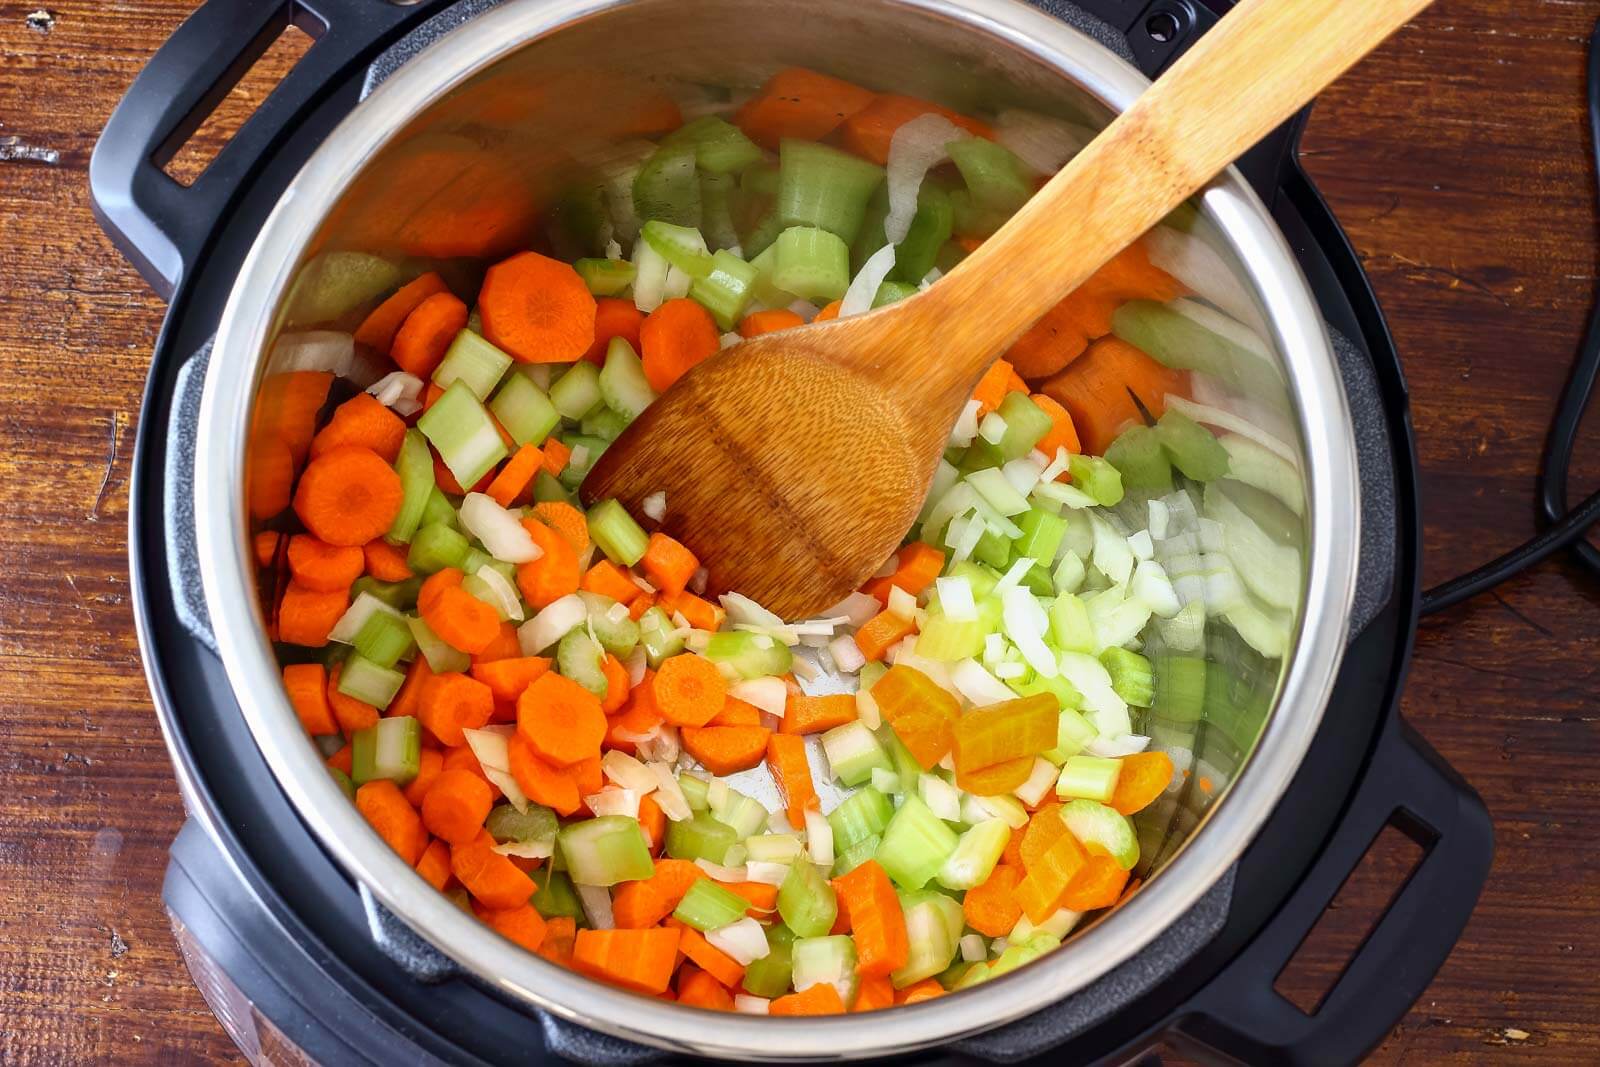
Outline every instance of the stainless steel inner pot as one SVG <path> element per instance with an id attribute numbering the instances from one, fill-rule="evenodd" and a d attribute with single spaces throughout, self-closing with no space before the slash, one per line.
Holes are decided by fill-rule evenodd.
<path id="1" fill-rule="evenodd" d="M 1227 652 L 1230 685 L 1203 719 L 1165 737 L 1213 787 L 1177 789 L 1140 826 L 1148 883 L 1129 902 L 1075 935 L 1063 949 L 1007 976 L 937 1001 L 866 1015 L 795 1020 L 701 1013 L 578 978 L 507 942 L 434 891 L 384 844 L 330 780 L 283 693 L 253 574 L 245 477 L 249 433 L 277 331 L 328 317 L 314 296 L 330 250 L 350 249 L 432 260 L 502 254 L 517 244 L 537 208 L 590 151 L 647 127 L 659 94 L 697 101 L 754 87 L 779 66 L 804 65 L 884 90 L 914 93 L 972 112 L 1016 104 L 1098 126 L 1138 96 L 1146 79 L 1105 48 L 1044 13 L 1010 0 L 817 0 L 801 6 L 760 0 L 511 0 L 446 37 L 400 69 L 338 127 L 288 188 L 244 265 L 223 318 L 206 383 L 196 480 L 198 540 L 208 605 L 224 663 L 251 730 L 288 796 L 331 854 L 390 910 L 465 969 L 505 995 L 578 1024 L 645 1044 L 729 1059 L 842 1059 L 903 1052 L 992 1028 L 1048 1006 L 1117 967 L 1189 908 L 1228 869 L 1269 814 L 1297 767 L 1323 712 L 1343 652 L 1355 576 L 1358 514 L 1352 425 L 1325 330 L 1304 278 L 1265 209 L 1235 172 L 1225 173 L 1198 199 L 1199 227 L 1236 273 L 1281 373 L 1281 385 L 1244 399 L 1246 408 L 1293 442 L 1304 477 L 1304 591 L 1282 660 Z"/>

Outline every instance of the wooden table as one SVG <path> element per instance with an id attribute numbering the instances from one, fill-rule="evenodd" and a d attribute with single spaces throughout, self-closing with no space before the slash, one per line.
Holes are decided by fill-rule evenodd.
<path id="1" fill-rule="evenodd" d="M 142 676 L 128 597 L 125 542 L 128 460 L 145 370 L 163 309 L 102 235 L 88 213 L 86 166 L 98 130 L 138 68 L 192 6 L 187 0 L 43 0 L 50 15 L 29 18 L 34 4 L 0 3 L 0 374 L 0 775 L 0 1055 L 5 1063 L 179 1063 L 227 1060 L 235 1055 L 177 958 L 158 896 L 167 845 L 183 816 Z M 1407 364 L 1423 464 L 1429 580 L 1445 579 L 1531 534 L 1533 479 L 1548 419 L 1597 283 L 1594 195 L 1582 109 L 1584 43 L 1600 4 L 1581 0 L 1444 0 L 1326 95 L 1304 145 L 1309 165 L 1365 261 Z M 1600 1062 L 1600 735 L 1594 650 L 1600 637 L 1600 587 L 1565 562 L 1546 565 L 1497 592 L 1424 624 L 1405 706 L 1411 720 L 1483 794 L 1496 819 L 1499 849 L 1489 887 L 1453 958 L 1375 1058 L 1379 1063 L 1475 1063 L 1503 1055 L 1563 1064 Z M 1346 944 L 1360 933 L 1368 914 L 1350 906 L 1331 920 Z M 1577 491 L 1600 480 L 1593 452 L 1578 462 Z"/>

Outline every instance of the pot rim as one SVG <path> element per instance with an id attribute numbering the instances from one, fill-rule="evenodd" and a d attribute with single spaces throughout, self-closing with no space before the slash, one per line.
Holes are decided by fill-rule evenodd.
<path id="1" fill-rule="evenodd" d="M 284 792 L 326 849 L 390 911 L 480 981 L 497 992 L 589 1029 L 672 1051 L 726 1059 L 837 1060 L 905 1052 L 961 1038 L 1029 1015 L 1081 989 L 1127 960 L 1191 907 L 1232 866 L 1289 784 L 1320 722 L 1342 657 L 1355 582 L 1358 510 L 1354 431 L 1323 321 L 1290 249 L 1257 196 L 1231 167 L 1204 192 L 1201 204 L 1222 228 L 1258 290 L 1298 409 L 1308 481 L 1309 560 L 1303 620 L 1272 712 L 1241 773 L 1164 868 L 1140 893 L 1060 949 L 1015 972 L 953 996 L 873 1014 L 787 1019 L 705 1012 L 638 996 L 575 975 L 505 940 L 434 890 L 380 840 L 331 779 L 288 703 L 252 583 L 241 473 L 258 370 L 281 295 L 328 208 L 369 160 L 414 116 L 477 72 L 534 41 L 630 0 L 510 0 L 442 38 L 384 82 L 332 132 L 289 185 L 240 270 L 221 321 L 200 408 L 201 439 L 211 443 L 196 455 L 195 512 L 202 581 L 220 654 L 247 725 Z M 913 16 L 952 21 L 1061 72 L 1115 111 L 1124 109 L 1149 82 L 1121 58 L 1059 20 L 1013 0 L 880 0 Z"/>

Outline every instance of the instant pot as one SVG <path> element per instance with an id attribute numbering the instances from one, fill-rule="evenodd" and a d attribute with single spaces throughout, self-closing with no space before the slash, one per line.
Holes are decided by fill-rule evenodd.
<path id="1" fill-rule="evenodd" d="M 208 0 L 158 52 L 109 122 L 90 169 L 101 224 L 169 304 L 144 400 L 131 489 L 130 562 L 141 651 L 190 818 L 173 844 L 163 897 L 186 962 L 212 1009 L 254 1063 L 493 1063 L 567 1059 L 596 1066 L 683 1059 L 1129 1062 L 1163 1042 L 1202 1058 L 1253 1063 L 1352 1062 L 1377 1043 L 1427 985 L 1462 930 L 1489 870 L 1493 834 L 1479 798 L 1397 716 L 1420 604 L 1415 458 L 1399 361 L 1357 259 L 1295 157 L 1300 122 L 1280 128 L 1199 198 L 1199 215 L 1248 284 L 1287 381 L 1282 417 L 1297 432 L 1310 505 L 1306 602 L 1282 665 L 1236 646 L 1199 719 L 1180 725 L 1193 781 L 1142 832 L 1152 876 L 1140 893 L 1039 962 L 959 995 L 880 1013 L 799 1020 L 716 1015 L 630 995 L 566 973 L 504 941 L 422 884 L 370 831 L 326 775 L 281 692 L 251 578 L 243 497 L 245 432 L 275 331 L 295 314 L 293 296 L 324 252 L 357 233 L 380 240 L 409 151 L 448 136 L 477 154 L 411 207 L 464 201 L 484 159 L 514 166 L 528 183 L 560 169 L 552 147 L 599 134 L 630 96 L 688 80 L 716 56 L 719 76 L 752 84 L 778 65 L 810 65 L 885 88 L 974 104 L 999 91 L 1101 122 L 1220 17 L 1226 2 L 1090 0 L 1029 6 L 1007 0 L 825 0 L 799 7 L 758 0 L 528 0 L 443 2 Z M 1379 834 L 1391 826 L 1414 840 L 1423 855 L 1316 1009 L 1304 1012 L 1273 988 L 1286 964 Z M 190 187 L 160 169 L 291 20 L 317 42 Z"/>

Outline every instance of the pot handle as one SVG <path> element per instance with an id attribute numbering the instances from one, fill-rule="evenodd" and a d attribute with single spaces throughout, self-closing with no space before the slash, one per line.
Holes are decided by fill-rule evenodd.
<path id="1" fill-rule="evenodd" d="M 1347 813 L 1317 863 L 1256 939 L 1188 1004 L 1175 1027 L 1174 1044 L 1245 1063 L 1304 1064 L 1357 1062 L 1383 1039 L 1425 989 L 1454 946 L 1473 909 L 1487 877 L 1493 853 L 1492 823 L 1477 793 L 1398 715 L 1387 726 Z M 1273 988 L 1275 981 L 1383 829 L 1390 824 L 1427 850 L 1313 1013 L 1306 1014 Z"/>
<path id="2" fill-rule="evenodd" d="M 411 5 L 375 0 L 207 0 L 164 43 L 139 74 L 112 115 L 96 145 L 90 164 L 91 201 L 95 216 L 116 245 L 162 298 L 168 299 L 254 168 L 308 108 L 324 100 L 336 73 L 372 56 L 446 0 L 422 0 Z M 186 188 L 162 170 L 252 65 L 292 23 L 316 42 L 239 129 L 200 176 Z"/>

